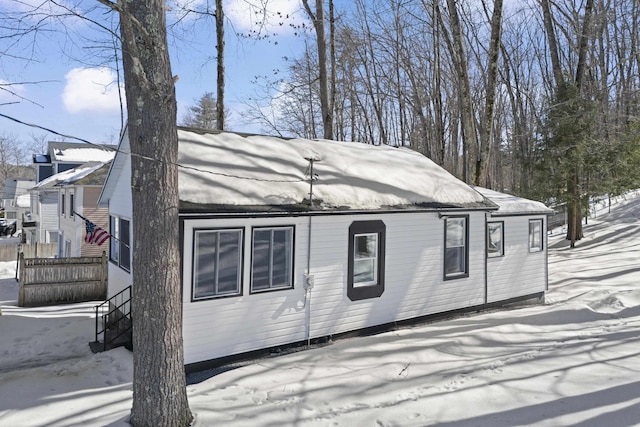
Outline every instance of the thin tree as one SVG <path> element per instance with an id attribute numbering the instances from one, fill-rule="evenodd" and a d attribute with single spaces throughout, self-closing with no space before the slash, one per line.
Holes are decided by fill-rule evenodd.
<path id="1" fill-rule="evenodd" d="M 216 0 L 216 11 L 215 15 L 216 29 L 216 38 L 217 42 L 216 46 L 217 56 L 217 90 L 216 109 L 217 113 L 216 118 L 216 126 L 217 130 L 224 130 L 225 124 L 225 110 L 224 106 L 225 90 L 225 76 L 224 55 L 225 49 L 224 26 L 224 19 L 223 0 Z"/>
<path id="2" fill-rule="evenodd" d="M 483 123 L 481 127 L 479 156 L 477 160 L 474 180 L 475 184 L 489 187 L 489 177 L 488 175 L 493 135 L 496 94 L 496 89 L 498 77 L 498 66 L 501 41 L 502 13 L 503 0 L 494 0 L 493 11 L 491 22 L 491 37 L 488 55 L 488 60 L 486 84 L 486 96 Z"/>
<path id="3" fill-rule="evenodd" d="M 133 214 L 133 281 L 132 304 L 133 332 L 133 404 L 130 423 L 136 426 L 188 426 L 192 419 L 187 400 L 183 353 L 181 283 L 179 271 L 180 260 L 178 242 L 178 173 L 177 169 L 178 147 L 176 120 L 175 79 L 171 73 L 166 34 L 165 0 L 120 0 L 116 3 L 106 0 L 97 0 L 119 13 L 128 119 L 128 134 L 131 152 L 131 179 Z"/>
<path id="4" fill-rule="evenodd" d="M 327 47 L 325 29 L 324 7 L 323 0 L 315 0 L 315 11 L 309 6 L 309 0 L 301 0 L 307 14 L 311 20 L 315 29 L 317 46 L 321 109 L 324 135 L 324 139 L 333 139 L 333 107 L 329 87 L 329 77 Z M 329 23 L 333 26 L 333 21 Z"/>

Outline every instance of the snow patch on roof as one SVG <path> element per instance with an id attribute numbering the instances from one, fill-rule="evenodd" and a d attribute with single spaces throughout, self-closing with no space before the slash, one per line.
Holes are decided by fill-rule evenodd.
<path id="1" fill-rule="evenodd" d="M 32 188 L 36 190 L 46 189 L 61 185 L 68 185 L 85 177 L 103 166 L 106 162 L 88 162 L 80 166 L 58 173 L 47 178 L 38 183 L 38 184 Z"/>
<path id="2" fill-rule="evenodd" d="M 531 200 L 499 192 L 481 187 L 472 187 L 481 194 L 499 206 L 499 209 L 493 214 L 498 215 L 533 214 L 550 214 L 554 211 L 540 202 Z"/>
<path id="3" fill-rule="evenodd" d="M 115 155 L 115 150 L 102 149 L 97 147 L 93 147 L 91 148 L 68 148 L 60 149 L 58 148 L 54 150 L 56 160 L 62 162 L 85 162 L 94 161 L 105 162 L 112 159 Z"/>
<path id="4" fill-rule="evenodd" d="M 256 135 L 244 135 L 226 132 L 201 133 L 179 129 L 179 184 L 180 200 L 196 204 L 243 205 L 297 205 L 309 198 L 309 157 L 314 159 L 313 172 L 317 179 L 313 184 L 313 199 L 321 201 L 324 208 L 345 207 L 351 209 L 372 209 L 427 204 L 456 207 L 492 207 L 481 195 L 423 155 L 409 149 L 386 146 L 374 146 L 360 143 L 323 140 L 291 139 Z"/>

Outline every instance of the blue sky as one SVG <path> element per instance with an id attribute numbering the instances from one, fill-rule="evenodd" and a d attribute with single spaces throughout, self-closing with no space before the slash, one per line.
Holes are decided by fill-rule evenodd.
<path id="1" fill-rule="evenodd" d="M 106 50 L 95 47 L 111 43 L 108 33 L 96 30 L 96 26 L 77 19 L 67 20 L 64 34 L 61 26 L 48 26 L 52 31 L 41 31 L 35 39 L 22 40 L 13 51 L 26 58 L 12 58 L 5 55 L 0 59 L 0 84 L 20 82 L 24 84 L 4 86 L 15 94 L 0 90 L 0 113 L 63 133 L 99 143 L 116 143 L 120 128 L 120 113 L 117 84 L 112 63 L 105 62 L 100 55 Z M 299 55 L 304 45 L 303 38 L 295 35 L 288 23 L 302 23 L 305 18 L 297 0 L 269 0 L 270 10 L 268 32 L 278 35 L 259 41 L 236 37 L 235 33 L 244 33 L 257 28 L 252 24 L 256 13 L 246 8 L 246 2 L 226 0 L 226 107 L 230 110 L 229 129 L 258 132 L 260 128 L 243 122 L 244 102 L 258 90 L 252 83 L 258 75 L 273 76 L 274 69 L 285 70 L 286 65 L 282 58 Z M 187 18 L 169 37 L 173 74 L 180 77 L 176 84 L 179 119 L 187 108 L 206 92 L 215 92 L 216 85 L 215 62 L 215 29 L 212 23 L 196 22 Z M 0 136 L 12 136 L 26 142 L 31 141 L 31 135 L 44 135 L 45 131 L 18 124 L 0 116 Z M 31 4 L 40 4 L 38 0 L 0 0 L 0 10 L 13 12 L 23 10 Z M 179 1 L 195 8 L 207 0 L 173 0 L 169 20 L 178 11 Z M 69 5 L 79 3 L 83 11 L 98 4 L 95 0 L 64 0 Z M 90 15 L 107 27 L 112 17 L 101 8 L 98 14 Z M 289 15 L 289 22 L 278 19 L 282 15 Z M 49 139 L 56 139 L 55 135 L 49 134 Z"/>

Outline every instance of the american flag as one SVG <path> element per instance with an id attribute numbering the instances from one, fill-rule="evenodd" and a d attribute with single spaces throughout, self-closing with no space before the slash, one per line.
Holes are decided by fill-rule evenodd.
<path id="1" fill-rule="evenodd" d="M 109 233 L 100 227 L 85 218 L 86 231 L 85 242 L 89 244 L 94 244 L 101 245 L 112 236 Z"/>

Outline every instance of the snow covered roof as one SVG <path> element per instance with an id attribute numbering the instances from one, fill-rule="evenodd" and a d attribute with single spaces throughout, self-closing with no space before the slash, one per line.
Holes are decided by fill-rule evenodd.
<path id="1" fill-rule="evenodd" d="M 492 214 L 497 215 L 507 215 L 530 214 L 550 214 L 554 211 L 540 202 L 531 200 L 499 192 L 481 187 L 472 187 L 481 194 L 499 206 L 499 209 Z"/>
<path id="2" fill-rule="evenodd" d="M 83 163 L 91 161 L 95 161 L 104 162 L 112 159 L 115 154 L 115 146 L 109 145 L 104 145 L 80 143 L 58 142 L 48 142 L 48 153 L 51 162 L 66 162 Z M 41 155 L 36 155 L 33 160 L 36 161 L 36 157 L 41 157 Z"/>
<path id="3" fill-rule="evenodd" d="M 41 181 L 31 189 L 34 190 L 41 190 L 50 189 L 57 186 L 61 186 L 77 184 L 82 180 L 86 180 L 91 174 L 101 172 L 102 179 L 95 182 L 83 182 L 87 185 L 102 185 L 106 176 L 109 161 L 105 162 L 98 162 L 94 161 L 85 163 L 81 166 L 58 173 Z"/>
<path id="4" fill-rule="evenodd" d="M 309 159 L 313 158 L 313 175 L 318 178 L 313 183 L 314 209 L 355 209 L 359 210 L 425 208 L 470 208 L 495 209 L 494 205 L 477 192 L 426 157 L 410 149 L 324 140 L 288 139 L 266 136 L 213 131 L 209 132 L 180 128 L 178 132 L 179 140 L 179 192 L 182 211 L 203 211 L 218 207 L 249 210 L 258 206 L 276 208 L 302 207 L 309 198 Z"/>

